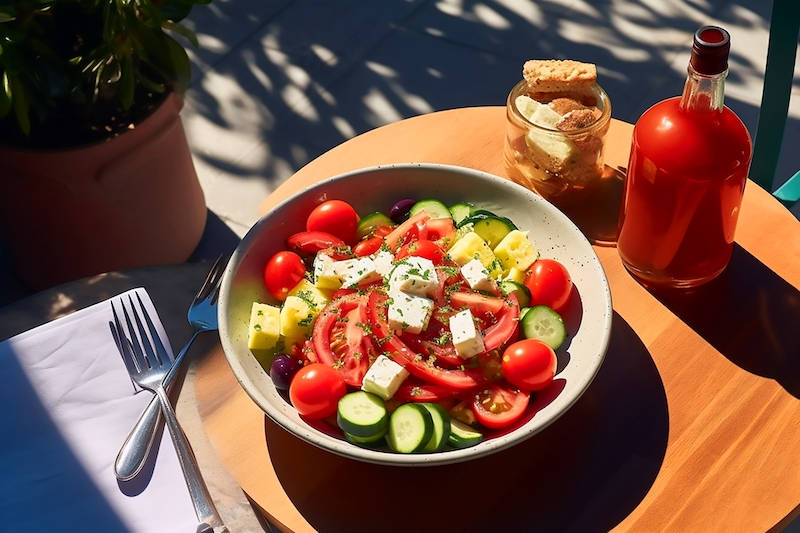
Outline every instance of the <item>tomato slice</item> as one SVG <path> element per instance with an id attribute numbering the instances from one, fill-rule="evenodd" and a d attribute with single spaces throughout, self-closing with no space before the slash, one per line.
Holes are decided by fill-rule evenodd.
<path id="1" fill-rule="evenodd" d="M 425 258 L 429 260 L 435 265 L 441 265 L 445 259 L 445 252 L 439 245 L 430 240 L 424 239 L 420 239 L 404 243 L 400 248 L 395 256 L 395 260 L 399 260 L 409 256 L 413 256 Z"/>
<path id="2" fill-rule="evenodd" d="M 414 380 L 410 383 L 413 378 L 408 378 L 398 389 L 391 399 L 402 402 L 436 402 L 448 398 L 454 397 L 459 391 L 448 386 L 436 385 L 426 383 L 419 380 Z"/>
<path id="3" fill-rule="evenodd" d="M 450 296 L 450 302 L 453 307 L 457 309 L 467 308 L 475 314 L 486 315 L 484 314 L 498 315 L 503 309 L 507 302 L 503 298 L 485 295 L 477 292 L 453 292 Z"/>
<path id="4" fill-rule="evenodd" d="M 426 238 L 427 234 L 425 224 L 430 218 L 424 211 L 420 211 L 393 229 L 385 238 L 386 243 L 392 252 L 396 252 L 403 243 L 411 242 L 413 240 L 422 239 Z"/>
<path id="5" fill-rule="evenodd" d="M 366 307 L 368 296 L 353 292 L 331 301 L 321 312 L 315 322 L 312 334 L 312 346 L 319 361 L 338 370 L 348 385 L 360 387 L 371 363 L 370 356 L 373 351 L 370 338 L 366 331 L 369 326 L 369 319 Z"/>
<path id="6" fill-rule="evenodd" d="M 442 218 L 438 219 L 431 219 L 426 222 L 427 236 L 428 239 L 444 247 L 445 249 L 449 247 L 456 235 L 456 229 L 455 224 L 452 218 Z"/>
<path id="7" fill-rule="evenodd" d="M 511 293 L 506 297 L 503 309 L 495 315 L 497 321 L 492 325 L 488 327 L 484 330 L 484 344 L 487 352 L 497 349 L 509 342 L 516 339 L 519 331 L 519 303 L 516 294 Z"/>
<path id="8" fill-rule="evenodd" d="M 389 328 L 387 318 L 388 296 L 376 290 L 371 292 L 369 296 L 369 310 L 371 330 L 377 341 L 380 349 L 396 362 L 407 369 L 409 373 L 428 383 L 447 386 L 459 390 L 465 390 L 476 386 L 483 382 L 483 372 L 480 367 L 460 369 L 443 369 L 431 363 L 429 359 L 416 353 L 410 348 Z"/>
<path id="9" fill-rule="evenodd" d="M 380 249 L 383 242 L 383 237 L 373 236 L 359 242 L 353 247 L 353 253 L 358 257 L 362 257 L 374 254 Z"/>
<path id="10" fill-rule="evenodd" d="M 529 402 L 530 394 L 512 387 L 504 382 L 489 384 L 477 390 L 473 395 L 472 408 L 478 422 L 488 428 L 496 429 L 508 426 L 520 418 L 523 414 Z"/>
<path id="11" fill-rule="evenodd" d="M 287 240 L 287 246 L 292 250 L 296 252 L 303 252 L 307 254 L 314 254 L 324 249 L 334 247 L 342 247 L 346 245 L 343 240 L 329 233 L 321 231 L 304 231 L 292 235 Z"/>

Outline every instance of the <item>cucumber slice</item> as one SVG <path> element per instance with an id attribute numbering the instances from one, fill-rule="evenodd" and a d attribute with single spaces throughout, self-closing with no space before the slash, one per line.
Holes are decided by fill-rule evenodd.
<path id="1" fill-rule="evenodd" d="M 427 409 L 432 417 L 433 425 L 433 433 L 431 438 L 421 451 L 426 452 L 437 452 L 442 451 L 447 444 L 451 429 L 450 428 L 451 424 L 449 415 L 442 406 L 436 403 L 425 402 L 419 404 Z"/>
<path id="2" fill-rule="evenodd" d="M 562 317 L 555 311 L 549 307 L 544 305 L 538 305 L 530 308 L 520 319 L 521 328 L 525 337 L 531 339 L 538 339 L 544 342 L 556 351 L 562 345 L 566 337 L 566 329 Z"/>
<path id="3" fill-rule="evenodd" d="M 516 294 L 520 308 L 525 308 L 530 305 L 531 297 L 530 290 L 525 285 L 512 280 L 507 279 L 500 282 L 499 287 L 502 294 L 507 295 L 513 292 Z"/>
<path id="4" fill-rule="evenodd" d="M 464 222 L 473 224 L 473 231 L 485 241 L 491 249 L 494 249 L 499 242 L 509 233 L 517 228 L 509 219 L 502 217 L 479 215 L 470 217 Z"/>
<path id="5" fill-rule="evenodd" d="M 419 201 L 411 207 L 409 213 L 411 217 L 423 209 L 431 219 L 452 218 L 450 211 L 445 204 L 438 200 L 432 199 L 428 199 Z"/>
<path id="6" fill-rule="evenodd" d="M 395 227 L 395 223 L 385 214 L 381 212 L 375 212 L 365 216 L 359 220 L 356 230 L 356 233 L 359 240 L 372 234 L 379 226 Z"/>
<path id="7" fill-rule="evenodd" d="M 473 209 L 473 205 L 466 203 L 458 203 L 451 206 L 449 210 L 454 221 L 457 226 L 462 220 L 463 220 L 471 216 Z"/>
<path id="8" fill-rule="evenodd" d="M 455 448 L 464 448 L 476 445 L 483 440 L 483 435 L 472 427 L 458 420 L 451 419 L 451 430 L 448 441 L 451 446 Z"/>
<path id="9" fill-rule="evenodd" d="M 415 403 L 408 403 L 400 406 L 392 413 L 389 422 L 389 430 L 386 436 L 387 442 L 392 450 L 402 453 L 411 453 L 420 451 L 430 442 L 434 427 L 432 418 L 428 410 L 424 407 Z"/>
<path id="10" fill-rule="evenodd" d="M 387 428 L 379 434 L 369 437 L 359 437 L 346 432 L 344 432 L 345 439 L 349 442 L 358 446 L 369 448 L 375 448 L 380 447 L 386 444 L 385 436 L 388 431 L 388 425 Z"/>
<path id="11" fill-rule="evenodd" d="M 343 431 L 356 437 L 367 438 L 385 434 L 389 420 L 384 400 L 377 395 L 364 391 L 356 391 L 347 394 L 339 400 L 337 410 L 337 423 Z"/>

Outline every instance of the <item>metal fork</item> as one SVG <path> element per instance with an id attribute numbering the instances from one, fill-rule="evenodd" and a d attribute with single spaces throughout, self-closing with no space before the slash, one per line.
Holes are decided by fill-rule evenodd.
<path id="1" fill-rule="evenodd" d="M 115 461 L 114 469 L 116 477 L 122 481 L 127 481 L 135 477 L 141 470 L 146 460 L 162 421 L 161 409 L 157 397 L 154 396 L 132 429 L 122 446 Z M 226 262 L 221 255 L 210 270 L 205 280 L 190 306 L 187 313 L 188 321 L 193 329 L 193 334 L 175 359 L 175 363 L 165 378 L 165 387 L 169 390 L 174 377 L 178 371 L 186 353 L 199 333 L 218 329 L 217 304 L 220 283 Z"/>
<path id="2" fill-rule="evenodd" d="M 141 316 L 130 296 L 130 312 L 122 301 L 122 312 L 127 328 L 124 327 L 112 302 L 114 322 L 110 325 L 115 338 L 119 343 L 127 369 L 134 382 L 143 388 L 154 392 L 166 420 L 166 424 L 172 439 L 198 519 L 202 523 L 210 526 L 215 533 L 227 531 L 215 507 L 205 484 L 190 446 L 180 426 L 167 394 L 164 383 L 175 364 L 171 363 L 155 327 L 142 302 L 137 293 Z M 147 325 L 146 330 L 141 317 Z"/>

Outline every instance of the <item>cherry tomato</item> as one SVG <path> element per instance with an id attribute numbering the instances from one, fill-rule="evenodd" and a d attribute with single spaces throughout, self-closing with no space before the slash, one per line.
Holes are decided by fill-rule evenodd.
<path id="1" fill-rule="evenodd" d="M 280 301 L 284 301 L 289 291 L 297 285 L 304 277 L 306 270 L 305 266 L 300 256 L 293 252 L 289 251 L 280 251 L 271 257 L 267 263 L 264 272 L 264 281 L 267 289 L 272 296 Z"/>
<path id="2" fill-rule="evenodd" d="M 396 261 L 409 256 L 414 256 L 429 259 L 435 265 L 441 265 L 445 258 L 445 251 L 438 245 L 430 240 L 415 240 L 417 241 L 408 242 L 402 245 L 395 256 Z"/>
<path id="3" fill-rule="evenodd" d="M 293 405 L 300 415 L 310 418 L 323 418 L 335 414 L 338 402 L 347 392 L 346 385 L 340 373 L 328 365 L 321 363 L 312 363 L 300 369 L 293 378 L 289 389 L 289 396 Z"/>
<path id="4" fill-rule="evenodd" d="M 479 389 L 473 396 L 472 409 L 478 422 L 489 428 L 496 429 L 510 425 L 521 417 L 529 403 L 530 393 L 516 389 L 499 382 L 489 384 Z"/>
<path id="5" fill-rule="evenodd" d="M 540 259 L 533 263 L 529 274 L 523 283 L 531 291 L 531 304 L 536 305 L 546 305 L 559 312 L 565 307 L 570 298 L 573 288 L 573 283 L 567 269 L 560 262 L 550 259 Z"/>
<path id="6" fill-rule="evenodd" d="M 308 217 L 306 223 L 306 229 L 309 231 L 318 231 L 328 233 L 342 240 L 348 244 L 356 243 L 356 230 L 359 218 L 354 208 L 349 204 L 340 200 L 328 200 L 315 207 Z"/>
<path id="7" fill-rule="evenodd" d="M 353 253 L 358 257 L 362 257 L 374 254 L 379 250 L 383 242 L 383 238 L 378 236 L 373 236 L 357 243 L 353 248 Z"/>
<path id="8" fill-rule="evenodd" d="M 501 366 L 503 374 L 507 381 L 520 389 L 528 391 L 536 391 L 541 390 L 548 386 L 553 380 L 557 366 L 556 354 L 552 348 L 538 339 L 523 339 L 508 346 L 503 353 Z"/>

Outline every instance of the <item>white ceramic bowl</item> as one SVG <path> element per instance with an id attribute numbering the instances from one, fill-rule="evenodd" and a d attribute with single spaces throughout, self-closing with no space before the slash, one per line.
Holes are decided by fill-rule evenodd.
<path id="1" fill-rule="evenodd" d="M 417 466 L 463 462 L 502 450 L 534 435 L 552 423 L 576 402 L 593 380 L 604 358 L 609 342 L 612 317 L 611 296 L 604 270 L 586 238 L 570 220 L 554 207 L 530 191 L 506 179 L 466 168 L 428 164 L 400 164 L 368 168 L 333 177 L 297 193 L 277 206 L 255 224 L 240 243 L 227 267 L 221 289 L 219 307 L 219 330 L 222 346 L 233 373 L 249 396 L 276 423 L 301 439 L 336 454 L 378 464 Z M 248 323 L 252 301 L 274 302 L 263 285 L 263 269 L 269 257 L 285 247 L 286 238 L 304 228 L 306 217 L 316 205 L 327 199 L 342 199 L 353 205 L 360 214 L 387 210 L 397 201 L 404 198 L 437 198 L 448 204 L 468 202 L 509 218 L 521 229 L 530 231 L 529 237 L 543 257 L 555 258 L 569 269 L 579 296 L 565 317 L 570 337 L 568 346 L 559 350 L 559 368 L 552 388 L 535 396 L 528 408 L 536 412 L 524 425 L 504 435 L 488 439 L 473 447 L 430 454 L 402 454 L 356 447 L 318 425 L 314 426 L 304 421 L 274 386 L 269 376 L 247 348 Z"/>

